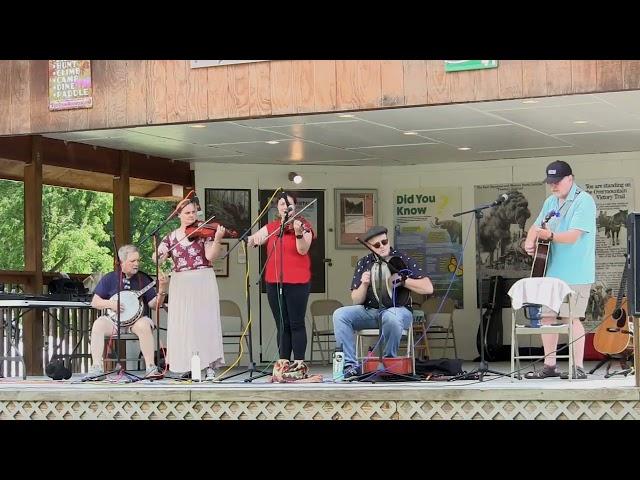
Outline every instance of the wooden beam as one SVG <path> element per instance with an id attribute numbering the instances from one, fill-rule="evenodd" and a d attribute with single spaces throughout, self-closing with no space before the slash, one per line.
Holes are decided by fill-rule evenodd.
<path id="1" fill-rule="evenodd" d="M 41 294 L 43 283 L 42 260 L 42 148 L 41 137 L 34 136 L 32 140 L 32 153 L 31 162 L 25 165 L 24 178 L 24 248 L 25 270 L 34 272 L 25 285 L 26 293 Z M 27 375 L 43 375 L 42 365 L 43 335 L 42 310 L 31 309 L 23 316 L 23 334 L 24 356 Z"/>
<path id="2" fill-rule="evenodd" d="M 122 152 L 120 160 L 120 171 L 119 176 L 114 178 L 113 183 L 113 200 L 114 226 L 116 245 L 119 249 L 123 245 L 130 242 L 130 181 L 129 177 L 130 169 L 130 160 L 128 152 Z"/>
<path id="3" fill-rule="evenodd" d="M 168 184 L 158 184 L 154 189 L 145 194 L 145 198 L 169 198 L 173 197 L 173 186 Z"/>
<path id="4" fill-rule="evenodd" d="M 39 136 L 42 143 L 42 164 L 47 165 L 106 174 L 114 176 L 119 175 L 119 161 L 122 150 L 101 147 L 75 142 L 71 142 Z M 182 185 L 188 187 L 192 187 L 190 163 L 186 162 L 132 152 L 128 152 L 130 160 L 130 177 Z M 0 158 L 21 161 L 27 163 L 31 162 L 31 149 L 32 139 L 36 136 L 14 136 L 12 137 L 0 137 Z"/>

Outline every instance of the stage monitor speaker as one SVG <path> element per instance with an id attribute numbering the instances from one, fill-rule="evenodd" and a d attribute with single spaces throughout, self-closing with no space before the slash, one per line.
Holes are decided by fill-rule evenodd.
<path id="1" fill-rule="evenodd" d="M 640 316 L 640 245 L 640 213 L 634 212 L 628 214 L 626 225 L 627 227 L 627 284 L 627 294 L 629 313 L 633 316 Z"/>

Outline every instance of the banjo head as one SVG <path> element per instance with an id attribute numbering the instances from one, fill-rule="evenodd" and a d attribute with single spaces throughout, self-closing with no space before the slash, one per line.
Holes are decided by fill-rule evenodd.
<path id="1" fill-rule="evenodd" d="M 126 327 L 131 326 L 141 316 L 143 309 L 143 305 L 138 296 L 138 292 L 125 290 L 120 292 L 120 303 L 123 308 L 120 317 L 120 327 Z M 114 324 L 117 324 L 117 312 L 113 311 L 109 309 L 109 315 Z M 109 299 L 117 302 L 118 294 L 116 293 Z"/>

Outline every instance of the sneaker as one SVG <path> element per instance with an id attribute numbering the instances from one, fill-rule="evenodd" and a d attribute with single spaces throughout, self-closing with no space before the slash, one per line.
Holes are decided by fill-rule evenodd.
<path id="1" fill-rule="evenodd" d="M 102 381 L 105 379 L 103 366 L 99 365 L 93 365 L 88 371 L 86 375 L 82 377 L 81 381 L 85 382 L 86 381 Z"/>
<path id="2" fill-rule="evenodd" d="M 204 381 L 214 381 L 216 378 L 216 373 L 215 369 L 211 367 L 208 367 L 204 370 L 206 370 L 204 377 Z"/>
<path id="3" fill-rule="evenodd" d="M 357 377 L 361 375 L 361 370 L 359 366 L 360 365 L 349 365 L 344 368 L 343 373 L 343 378 L 344 380 L 348 380 L 354 377 Z"/>
<path id="4" fill-rule="evenodd" d="M 552 377 L 559 377 L 560 375 L 556 367 L 550 367 L 545 365 L 543 369 L 538 371 L 529 372 L 525 374 L 525 379 L 542 379 Z"/>
<path id="5" fill-rule="evenodd" d="M 573 371 L 574 371 L 572 378 L 573 379 L 587 379 L 587 375 L 583 368 L 581 367 L 574 367 Z M 562 372 L 560 376 L 561 379 L 567 379 L 569 378 L 568 371 L 566 372 Z"/>
<path id="6" fill-rule="evenodd" d="M 144 379 L 151 379 L 149 380 L 159 379 L 163 378 L 163 374 L 158 369 L 155 365 L 151 365 L 146 368 L 146 373 L 145 371 Z"/>

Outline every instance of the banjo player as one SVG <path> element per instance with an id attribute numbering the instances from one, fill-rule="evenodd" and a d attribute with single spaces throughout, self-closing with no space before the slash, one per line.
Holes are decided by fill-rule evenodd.
<path id="1" fill-rule="evenodd" d="M 136 335 L 140 343 L 140 349 L 145 360 L 146 368 L 144 379 L 156 379 L 162 376 L 155 364 L 153 330 L 156 326 L 152 319 L 148 315 L 148 309 L 153 309 L 158 301 L 164 303 L 168 286 L 168 277 L 164 274 L 160 273 L 160 284 L 157 292 L 152 284 L 153 280 L 143 272 L 139 271 L 140 253 L 134 245 L 127 244 L 119 248 L 118 253 L 120 269 L 109 273 L 102 278 L 94 290 L 91 306 L 99 310 L 110 310 L 113 314 L 99 316 L 93 324 L 91 334 L 91 349 L 92 365 L 84 379 L 89 380 L 104 380 L 104 367 L 103 358 L 104 338 L 117 334 L 116 312 L 118 307 L 117 294 L 120 289 L 121 294 L 121 320 L 128 316 L 126 326 L 121 326 L 121 333 L 130 332 Z M 137 305 L 126 305 L 132 302 L 122 302 L 124 297 L 123 292 L 136 291 L 137 294 L 141 294 Z M 127 309 L 132 310 L 131 314 Z"/>

